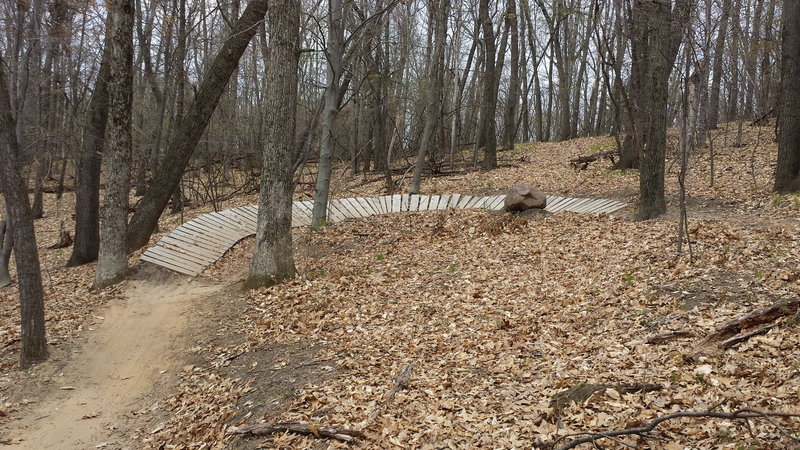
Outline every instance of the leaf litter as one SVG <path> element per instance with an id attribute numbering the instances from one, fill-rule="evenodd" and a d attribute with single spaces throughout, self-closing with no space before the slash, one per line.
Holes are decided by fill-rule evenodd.
<path id="1" fill-rule="evenodd" d="M 164 421 L 139 430 L 137 446 L 160 448 L 222 448 L 249 445 L 268 448 L 319 448 L 318 437 L 284 432 L 243 441 L 233 431 L 248 424 L 286 422 L 360 430 L 367 436 L 353 445 L 368 448 L 530 448 L 574 432 L 596 432 L 633 426 L 676 411 L 701 411 L 715 405 L 727 413 L 744 407 L 796 413 L 800 398 L 800 338 L 797 321 L 788 320 L 729 349 L 693 358 L 692 348 L 719 324 L 800 293 L 799 196 L 775 196 L 768 191 L 776 152 L 765 128 L 747 128 L 744 147 L 725 146 L 724 129 L 717 139 L 715 186 L 711 188 L 706 150 L 694 156 L 689 177 L 690 235 L 694 258 L 675 256 L 675 166 L 668 175 L 667 190 L 670 210 L 664 219 L 631 222 L 632 207 L 613 217 L 556 212 L 536 221 L 478 211 L 458 211 L 394 214 L 329 225 L 318 233 L 296 230 L 298 278 L 277 286 L 241 294 L 247 311 L 231 326 L 242 339 L 214 342 L 192 349 L 200 361 L 177 373 L 179 388 L 152 407 L 167 413 Z M 602 160 L 579 172 L 567 167 L 569 158 L 610 146 L 608 137 L 579 139 L 559 144 L 520 145 L 503 155 L 505 166 L 488 173 L 467 172 L 425 181 L 426 193 L 481 193 L 524 182 L 540 185 L 549 194 L 611 198 L 635 203 L 637 174 L 610 172 Z M 276 344 L 301 345 L 310 342 L 320 349 L 314 358 L 331 376 L 310 381 L 287 393 L 273 412 L 257 415 L 240 414 L 248 405 L 241 401 L 260 385 L 257 378 L 272 376 L 292 360 L 270 360 L 269 370 L 232 373 L 226 370 L 232 360 Z M 680 445 L 694 448 L 791 447 L 791 443 L 766 421 L 725 421 L 685 418 L 664 423 L 646 440 L 633 437 L 625 441 L 632 445 Z M 50 333 L 66 344 L 75 340 L 81 325 L 112 292 L 89 293 L 92 267 L 56 270 L 46 255 L 48 302 Z M 201 276 L 215 278 L 244 270 L 251 246 L 246 240 Z M 13 347 L 16 314 L 13 288 L 3 290 L 2 342 Z M 343 195 L 383 195 L 381 183 L 350 176 L 337 181 Z M 382 402 L 399 370 L 413 363 L 413 375 L 388 405 Z M 581 385 L 601 386 L 585 397 L 556 408 L 553 402 L 559 395 Z M 649 337 L 678 331 L 685 332 L 655 345 L 646 343 Z M 798 419 L 775 419 L 797 434 Z M 661 389 L 629 391 L 619 387 L 644 384 Z M 3 377 L 13 379 L 12 363 L 6 360 Z M 341 448 L 350 445 L 326 439 L 322 446 Z M 253 203 L 252 196 L 234 202 Z"/>

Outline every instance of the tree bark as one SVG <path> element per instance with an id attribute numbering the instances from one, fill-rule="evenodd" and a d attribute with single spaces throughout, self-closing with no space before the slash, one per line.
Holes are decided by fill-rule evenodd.
<path id="1" fill-rule="evenodd" d="M 0 166 L 0 184 L 3 190 L 6 206 L 6 214 L 13 234 L 19 293 L 21 316 L 21 342 L 20 365 L 24 368 L 46 359 L 48 355 L 45 327 L 44 306 L 44 297 L 38 252 L 27 188 L 22 172 L 20 161 L 20 148 L 17 138 L 16 121 L 12 114 L 4 58 L 0 55 L 0 158 L 3 162 Z"/>
<path id="2" fill-rule="evenodd" d="M 265 140 L 262 155 L 263 162 L 255 249 L 249 275 L 245 283 L 247 289 L 273 285 L 294 276 L 296 272 L 294 263 L 291 226 L 292 214 L 292 159 L 295 141 L 295 126 L 297 102 L 299 51 L 299 28 L 300 2 L 296 0 L 286 0 L 281 2 L 271 2 L 268 14 L 268 21 L 270 37 L 270 51 L 266 64 L 265 82 L 270 88 L 266 94 Z"/>
<path id="3" fill-rule="evenodd" d="M 9 270 L 10 258 L 13 247 L 13 231 L 8 224 L 8 220 L 0 221 L 0 288 L 4 287 L 10 284 L 11 282 Z"/>
<path id="4" fill-rule="evenodd" d="M 324 94 L 324 103 L 322 115 L 322 134 L 314 203 L 312 214 L 312 228 L 319 228 L 324 225 L 327 217 L 327 209 L 332 167 L 331 166 L 331 157 L 335 148 L 335 127 L 340 95 L 340 81 L 342 73 L 342 61 L 344 50 L 344 38 L 342 0 L 330 0 L 328 16 L 329 20 L 328 29 L 328 38 L 326 55 L 328 60 L 327 75 L 327 84 Z"/>
<path id="5" fill-rule="evenodd" d="M 800 104 L 796 101 L 800 96 L 800 2 L 789 1 L 784 3 L 783 16 L 780 107 L 778 123 L 779 132 L 778 139 L 778 157 L 775 175 L 774 191 L 782 193 L 788 193 L 800 190 Z"/>
<path id="6" fill-rule="evenodd" d="M 639 112 L 647 111 L 649 116 L 642 126 L 640 156 L 640 199 L 637 219 L 644 220 L 656 217 L 666 212 L 666 201 L 664 195 L 664 187 L 668 90 L 669 77 L 690 15 L 690 0 L 676 0 L 674 8 L 671 3 L 658 0 L 635 0 L 632 12 L 632 20 L 639 31 L 634 33 L 634 57 L 632 70 L 641 76 L 641 83 L 637 84 L 636 98 L 647 102 L 648 108 L 637 108 Z"/>
<path id="7" fill-rule="evenodd" d="M 428 4 L 434 9 L 431 16 L 435 21 L 433 28 L 433 51 L 428 80 L 430 90 L 426 92 L 429 100 L 426 110 L 422 136 L 409 190 L 410 194 L 419 194 L 421 187 L 421 179 L 423 170 L 436 127 L 441 124 L 444 90 L 444 67 L 445 43 L 447 31 L 447 20 L 449 8 L 449 0 L 436 0 Z"/>
<path id="8" fill-rule="evenodd" d="M 102 58 L 94 89 L 90 98 L 87 124 L 83 131 L 83 141 L 76 174 L 75 227 L 75 237 L 71 256 L 66 266 L 70 267 L 85 264 L 96 260 L 99 252 L 99 198 L 100 176 L 108 112 L 108 81 L 110 65 L 111 14 L 109 10 L 106 22 L 106 35 Z"/>
<path id="9" fill-rule="evenodd" d="M 153 185 L 144 195 L 137 210 L 130 221 L 127 236 L 127 250 L 133 251 L 145 245 L 156 227 L 161 214 L 179 183 L 182 175 L 215 109 L 229 79 L 238 66 L 238 62 L 257 30 L 257 24 L 265 17 L 268 0 L 251 0 L 231 34 L 215 57 L 200 86 L 194 100 L 183 119 L 177 126 L 176 132 L 165 153 L 164 162 L 154 177 Z"/>
<path id="10" fill-rule="evenodd" d="M 510 31 L 511 58 L 510 63 L 510 68 L 509 89 L 507 97 L 504 117 L 503 142 L 504 149 L 513 149 L 516 139 L 516 119 L 519 102 L 520 90 L 520 61 L 519 26 L 520 15 L 517 10 L 516 0 L 508 0 L 506 7 L 506 18 Z"/>
<path id="11" fill-rule="evenodd" d="M 712 130 L 717 128 L 719 117 L 721 83 L 722 77 L 722 69 L 724 57 L 725 40 L 727 33 L 731 7 L 731 0 L 724 0 L 722 6 L 722 14 L 720 19 L 718 32 L 714 52 L 714 61 L 712 71 L 712 82 L 710 92 L 709 106 L 707 118 L 707 129 Z"/>
<path id="12" fill-rule="evenodd" d="M 133 0 L 116 0 L 111 4 L 112 28 L 109 91 L 109 129 L 108 152 L 106 160 L 106 184 L 103 213 L 100 231 L 100 243 L 94 284 L 94 288 L 102 288 L 118 282 L 126 275 L 128 267 L 125 240 L 129 203 L 131 155 L 132 147 L 132 99 L 133 77 Z"/>
<path id="13" fill-rule="evenodd" d="M 484 152 L 483 169 L 490 170 L 497 167 L 496 117 L 497 97 L 495 60 L 496 54 L 496 47 L 494 30 L 491 18 L 489 14 L 489 0 L 479 0 L 479 20 L 483 29 L 484 60 L 483 92 L 479 141 L 479 145 L 483 146 Z"/>

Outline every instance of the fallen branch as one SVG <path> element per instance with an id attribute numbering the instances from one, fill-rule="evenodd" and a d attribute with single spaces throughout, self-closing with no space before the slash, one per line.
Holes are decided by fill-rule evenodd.
<path id="1" fill-rule="evenodd" d="M 648 344 L 660 345 L 671 341 L 683 338 L 696 336 L 693 332 L 689 330 L 676 330 L 649 337 L 644 341 Z"/>
<path id="2" fill-rule="evenodd" d="M 327 438 L 334 439 L 346 442 L 352 442 L 356 439 L 366 437 L 363 433 L 357 430 L 338 428 L 327 426 L 318 426 L 300 423 L 265 423 L 261 424 L 256 424 L 234 429 L 231 434 L 247 435 L 254 436 L 260 436 L 278 433 L 286 433 L 286 432 L 313 436 L 317 438 Z"/>
<path id="3" fill-rule="evenodd" d="M 651 392 L 663 389 L 661 385 L 648 383 L 640 384 L 613 385 L 607 384 L 595 384 L 583 383 L 560 392 L 555 395 L 551 401 L 550 406 L 557 414 L 562 409 L 569 406 L 573 402 L 580 404 L 587 400 L 596 392 L 608 389 L 613 389 L 622 394 L 626 394 L 640 392 Z"/>
<path id="4" fill-rule="evenodd" d="M 764 419 L 774 426 L 783 436 L 800 443 L 800 438 L 787 432 L 783 427 L 774 420 L 775 417 L 800 417 L 800 414 L 794 413 L 766 412 L 748 408 L 743 408 L 731 413 L 713 412 L 713 408 L 706 411 L 689 411 L 673 413 L 655 418 L 650 422 L 642 426 L 604 432 L 586 432 L 569 434 L 558 438 L 547 447 L 562 450 L 570 449 L 586 443 L 592 443 L 601 439 L 610 439 L 620 443 L 615 437 L 629 435 L 636 435 L 641 436 L 653 430 L 661 423 L 678 418 L 712 418 L 733 420 Z M 579 436 L 583 436 L 568 442 L 562 446 L 556 447 L 558 443 L 564 440 Z"/>
<path id="5" fill-rule="evenodd" d="M 701 354 L 712 346 L 724 349 L 746 340 L 756 335 L 765 333 L 777 325 L 775 321 L 783 317 L 795 314 L 800 314 L 800 298 L 792 300 L 782 301 L 770 306 L 757 309 L 739 318 L 725 322 L 717 326 L 714 332 L 710 334 L 699 343 L 692 352 L 694 356 Z"/>
<path id="6" fill-rule="evenodd" d="M 569 160 L 571 166 L 576 169 L 584 170 L 588 168 L 589 164 L 598 160 L 602 158 L 608 158 L 614 165 L 615 161 L 614 157 L 617 153 L 617 150 L 611 150 L 609 151 L 601 152 L 590 155 L 584 156 L 580 156 L 573 158 Z"/>
<path id="7" fill-rule="evenodd" d="M 360 424 L 360 429 L 364 429 L 377 418 L 378 415 L 383 411 L 384 407 L 393 401 L 397 393 L 402 389 L 406 388 L 411 376 L 413 369 L 413 364 L 409 363 L 402 367 L 400 371 L 396 374 L 392 388 L 388 391 L 383 400 L 384 405 L 376 408 L 370 413 L 365 421 Z"/>

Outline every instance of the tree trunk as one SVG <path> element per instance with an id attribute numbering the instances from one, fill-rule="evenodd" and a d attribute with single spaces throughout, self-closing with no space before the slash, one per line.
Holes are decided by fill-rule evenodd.
<path id="1" fill-rule="evenodd" d="M 441 120 L 444 90 L 444 55 L 449 5 L 449 0 L 435 0 L 429 4 L 432 9 L 431 16 L 435 21 L 433 28 L 433 51 L 428 80 L 429 90 L 426 95 L 429 101 L 425 117 L 422 136 L 409 190 L 410 194 L 419 194 L 421 187 L 421 177 L 437 124 L 441 125 Z"/>
<path id="2" fill-rule="evenodd" d="M 132 251 L 145 246 L 156 227 L 161 214 L 179 183 L 182 175 L 203 133 L 231 75 L 238 66 L 238 62 L 258 28 L 257 24 L 263 19 L 267 9 L 268 0 L 251 0 L 232 32 L 215 57 L 198 90 L 194 100 L 182 121 L 177 126 L 177 130 L 165 153 L 164 161 L 154 178 L 153 185 L 146 193 L 130 221 L 127 238 L 127 250 Z"/>
<path id="3" fill-rule="evenodd" d="M 11 283 L 9 268 L 11 254 L 13 247 L 13 231 L 8 224 L 8 220 L 0 221 L 0 288 L 7 286 Z"/>
<path id="4" fill-rule="evenodd" d="M 132 147 L 132 98 L 133 76 L 133 0 L 115 0 L 111 7 L 112 21 L 112 31 L 109 88 L 109 123 L 108 152 L 106 160 L 106 184 L 103 213 L 100 232 L 100 243 L 94 284 L 94 288 L 102 288 L 118 282 L 126 275 L 128 267 L 125 240 L 129 203 L 131 155 Z"/>
<path id="5" fill-rule="evenodd" d="M 513 149 L 516 138 L 516 119 L 519 102 L 520 90 L 520 61 L 519 26 L 519 20 L 520 16 L 517 11 L 516 0 L 508 0 L 506 6 L 505 20 L 507 21 L 510 30 L 511 42 L 511 52 L 510 69 L 509 88 L 504 116 L 503 145 L 504 149 Z"/>
<path id="6" fill-rule="evenodd" d="M 778 123 L 779 132 L 778 139 L 778 157 L 775 176 L 774 191 L 782 193 L 788 193 L 800 190 L 800 104 L 796 100 L 800 95 L 800 2 L 789 1 L 784 3 L 783 17 L 780 108 Z"/>
<path id="7" fill-rule="evenodd" d="M 261 155 L 263 160 L 256 242 L 249 275 L 244 286 L 249 289 L 273 285 L 294 276 L 296 271 L 294 263 L 291 226 L 292 214 L 292 157 L 294 149 L 298 83 L 300 2 L 296 0 L 287 0 L 280 2 L 271 2 L 268 14 L 270 40 L 270 52 L 266 63 L 265 84 L 270 87 L 265 96 L 265 140 Z"/>
<path id="8" fill-rule="evenodd" d="M 634 56 L 632 72 L 640 74 L 642 78 L 635 96 L 639 99 L 647 99 L 648 108 L 637 111 L 648 111 L 648 119 L 644 121 L 640 162 L 640 200 L 637 219 L 644 220 L 656 217 L 666 212 L 666 203 L 664 195 L 664 182 L 669 76 L 676 57 L 690 14 L 690 0 L 677 0 L 673 9 L 671 3 L 658 0 L 635 0 L 632 12 L 632 20 L 638 30 L 634 34 Z"/>
<path id="9" fill-rule="evenodd" d="M 721 81 L 722 79 L 722 71 L 724 56 L 725 40 L 727 33 L 731 7 L 731 0 L 724 0 L 722 6 L 722 15 L 720 19 L 719 26 L 714 52 L 714 61 L 712 71 L 712 80 L 710 92 L 709 106 L 707 118 L 707 129 L 712 130 L 717 128 L 719 117 Z"/>
<path id="10" fill-rule="evenodd" d="M 111 20 L 110 11 L 106 23 L 106 34 L 103 54 L 94 89 L 90 98 L 87 124 L 83 131 L 82 146 L 76 173 L 75 189 L 76 193 L 75 210 L 75 237 L 71 256 L 67 263 L 68 267 L 89 263 L 97 259 L 99 248 L 99 197 L 100 175 L 108 112 L 108 82 L 110 58 Z"/>
<path id="11" fill-rule="evenodd" d="M 344 51 L 344 46 L 342 0 L 329 0 L 329 16 L 327 51 L 328 64 L 327 75 L 328 82 L 324 95 L 324 103 L 322 115 L 322 137 L 320 145 L 320 153 L 312 218 L 312 227 L 319 228 L 324 225 L 327 217 L 328 196 L 331 178 L 331 159 L 335 146 L 335 131 L 336 117 L 339 106 L 340 82 L 342 71 L 342 59 Z"/>
<path id="12" fill-rule="evenodd" d="M 27 186 L 23 177 L 20 161 L 20 148 L 17 139 L 16 122 L 12 114 L 6 72 L 6 62 L 0 55 L 0 144 L 0 158 L 3 162 L 0 166 L 0 184 L 3 190 L 6 206 L 6 213 L 13 235 L 19 292 L 21 316 L 21 344 L 20 365 L 24 368 L 46 359 L 48 355 L 45 327 L 44 306 L 44 295 L 36 239 L 28 196 Z"/>
<path id="13" fill-rule="evenodd" d="M 483 98 L 482 102 L 483 106 L 481 110 L 480 137 L 479 141 L 482 142 L 484 151 L 483 169 L 488 170 L 496 168 L 497 164 L 496 119 L 495 121 L 497 98 L 495 61 L 496 53 L 496 46 L 493 25 L 489 12 L 489 0 L 479 0 L 479 18 L 483 32 L 484 54 Z"/>

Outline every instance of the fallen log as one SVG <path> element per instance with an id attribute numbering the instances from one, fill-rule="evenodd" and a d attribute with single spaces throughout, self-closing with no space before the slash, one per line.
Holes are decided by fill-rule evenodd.
<path id="1" fill-rule="evenodd" d="M 719 325 L 694 348 L 692 354 L 697 356 L 712 348 L 726 349 L 757 335 L 766 333 L 772 328 L 778 325 L 777 320 L 790 315 L 800 314 L 800 299 L 779 301 L 773 305 L 757 309 L 736 319 L 730 320 Z"/>
<path id="2" fill-rule="evenodd" d="M 569 160 L 571 166 L 576 169 L 583 170 L 587 169 L 591 163 L 597 161 L 598 159 L 605 158 L 609 159 L 615 165 L 615 157 L 617 153 L 617 149 L 608 151 L 601 152 L 590 155 L 584 156 L 580 156 L 573 158 Z"/>
<path id="3" fill-rule="evenodd" d="M 234 429 L 229 433 L 234 434 L 256 436 L 262 436 L 277 433 L 286 433 L 286 432 L 313 436 L 317 438 L 327 438 L 339 440 L 345 442 L 352 442 L 356 439 L 366 437 L 363 433 L 357 430 L 347 429 L 321 425 L 319 426 L 301 423 L 288 422 L 286 423 L 264 423 L 251 425 Z"/>

